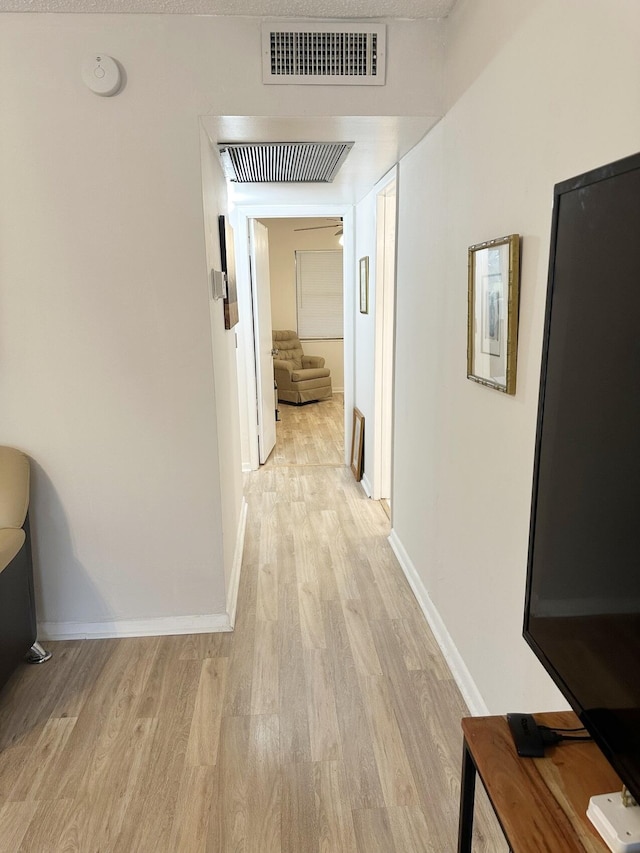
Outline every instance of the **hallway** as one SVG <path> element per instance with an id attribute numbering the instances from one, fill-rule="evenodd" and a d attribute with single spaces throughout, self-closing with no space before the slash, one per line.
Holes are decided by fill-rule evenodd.
<path id="1" fill-rule="evenodd" d="M 329 427 L 327 448 L 320 445 L 318 423 L 326 418 L 340 424 L 341 406 L 338 397 L 331 403 L 288 409 L 278 427 L 284 435 L 270 464 L 247 476 L 248 524 L 235 633 L 51 643 L 55 656 L 46 666 L 21 668 L 0 696 L 0 852 L 5 853 L 107 853 L 450 853 L 456 846 L 461 738 L 459 721 L 466 708 L 387 542 L 388 521 L 380 505 L 367 499 L 348 468 L 334 461 L 336 433 Z M 475 852 L 494 853 L 507 849 L 484 797 L 480 795 Z M 293 447 L 306 464 L 286 463 Z"/>
<path id="2" fill-rule="evenodd" d="M 380 505 L 368 499 L 342 461 L 342 398 L 337 394 L 332 401 L 300 407 L 282 406 L 276 448 L 266 467 L 247 476 L 246 493 L 249 504 L 249 548 L 241 585 L 237 643 L 231 651 L 221 746 L 221 773 L 230 772 L 234 784 L 221 795 L 223 849 L 299 853 L 442 853 L 456 849 L 459 767 L 461 754 L 460 717 L 468 712 L 388 543 L 389 522 Z M 475 850 L 496 853 L 507 848 L 483 795 Z M 247 758 L 238 764 L 236 748 Z M 226 741 L 234 743 L 227 759 Z M 243 767 L 253 770 L 247 779 Z"/>

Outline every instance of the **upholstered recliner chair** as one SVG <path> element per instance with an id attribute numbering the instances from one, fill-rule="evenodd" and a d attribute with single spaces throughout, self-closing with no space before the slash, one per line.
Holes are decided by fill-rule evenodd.
<path id="1" fill-rule="evenodd" d="M 278 353 L 274 355 L 274 372 L 278 393 L 278 400 L 296 404 L 327 399 L 332 397 L 330 370 L 324 367 L 325 361 L 322 357 L 304 355 L 297 333 L 290 330 L 273 331 L 273 348 Z"/>

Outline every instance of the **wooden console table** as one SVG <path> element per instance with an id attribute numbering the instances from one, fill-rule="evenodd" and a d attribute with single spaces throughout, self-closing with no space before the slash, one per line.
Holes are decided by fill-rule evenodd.
<path id="1" fill-rule="evenodd" d="M 590 742 L 567 743 L 548 748 L 544 759 L 520 758 L 517 754 L 505 717 L 468 717 L 462 720 L 464 739 L 458 853 L 471 853 L 473 816 L 476 773 L 480 776 L 512 853 L 608 853 L 608 849 L 585 815 L 591 795 L 621 790 L 622 783 L 596 745 Z M 534 714 L 537 723 L 557 728 L 577 727 L 580 723 L 572 712 Z"/>

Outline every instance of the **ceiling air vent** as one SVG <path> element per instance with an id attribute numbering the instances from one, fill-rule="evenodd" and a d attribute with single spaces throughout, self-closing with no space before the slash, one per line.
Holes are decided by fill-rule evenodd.
<path id="1" fill-rule="evenodd" d="M 218 143 L 218 148 L 224 172 L 229 180 L 240 183 L 290 182 L 332 182 L 344 160 L 353 146 L 354 142 L 294 142 L 272 143 L 250 143 Z"/>
<path id="2" fill-rule="evenodd" d="M 367 22 L 356 24 L 287 24 L 273 22 L 262 25 L 263 84 L 385 85 L 386 30 L 385 25 L 373 25 Z"/>

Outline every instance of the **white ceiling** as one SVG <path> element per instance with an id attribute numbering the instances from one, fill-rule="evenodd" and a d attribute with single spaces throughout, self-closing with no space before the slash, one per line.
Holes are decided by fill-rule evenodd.
<path id="1" fill-rule="evenodd" d="M 337 18 L 444 18 L 449 13 L 457 0 L 0 0 L 0 11 L 109 13 L 205 14 L 231 16 Z"/>
<path id="2" fill-rule="evenodd" d="M 307 117 L 204 116 L 200 119 L 214 147 L 219 142 L 250 142 L 335 141 L 355 143 L 333 182 L 328 184 L 233 184 L 233 199 L 236 204 L 352 204 L 360 201 L 386 172 L 417 144 L 437 121 L 437 117 L 359 116 Z"/>

